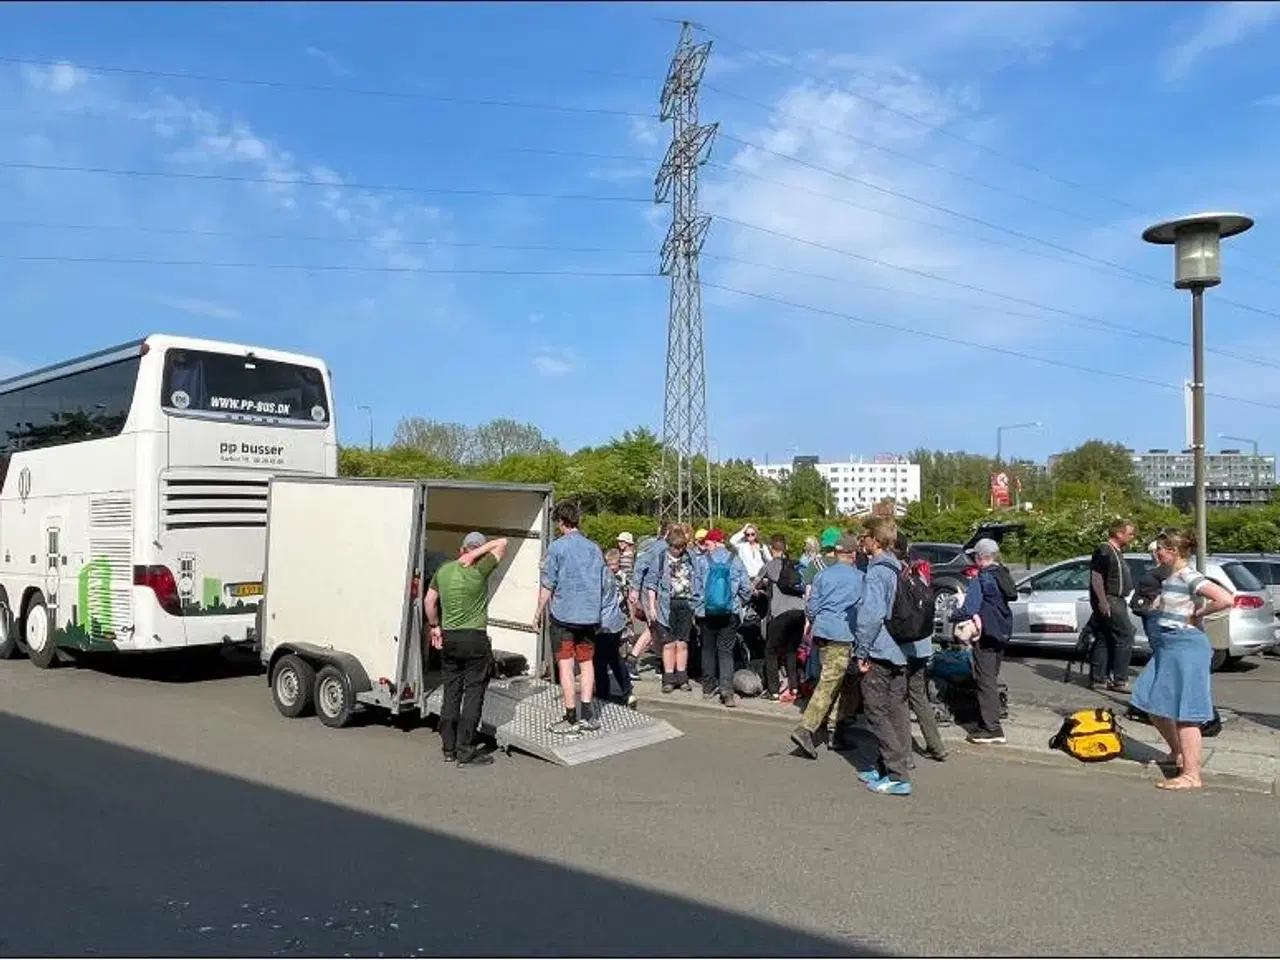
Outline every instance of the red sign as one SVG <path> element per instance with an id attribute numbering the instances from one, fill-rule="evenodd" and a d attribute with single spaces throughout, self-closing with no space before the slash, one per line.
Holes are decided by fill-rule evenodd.
<path id="1" fill-rule="evenodd" d="M 1008 507 L 1011 503 L 1009 492 L 1009 478 L 1004 472 L 990 474 L 990 495 L 993 508 L 999 508 Z"/>

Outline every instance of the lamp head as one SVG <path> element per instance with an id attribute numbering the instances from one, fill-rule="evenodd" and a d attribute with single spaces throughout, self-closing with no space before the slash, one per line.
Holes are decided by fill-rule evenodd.
<path id="1" fill-rule="evenodd" d="M 1205 288 L 1218 285 L 1221 281 L 1221 239 L 1242 233 L 1254 226 L 1254 221 L 1247 216 L 1231 213 L 1204 213 L 1158 223 L 1145 230 L 1142 238 L 1149 243 L 1175 246 L 1175 269 L 1174 286 L 1179 289 Z"/>

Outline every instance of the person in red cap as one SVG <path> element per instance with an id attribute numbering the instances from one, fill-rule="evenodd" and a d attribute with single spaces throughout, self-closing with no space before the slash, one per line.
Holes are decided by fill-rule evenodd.
<path id="1" fill-rule="evenodd" d="M 734 706 L 735 701 L 732 683 L 736 637 L 744 602 L 750 599 L 752 592 L 750 579 L 742 560 L 726 548 L 724 533 L 718 529 L 712 529 L 706 536 L 707 551 L 698 558 L 698 574 L 703 580 L 697 615 L 701 618 L 702 664 L 702 684 L 704 698 L 710 699 L 718 694 L 724 706 Z"/>

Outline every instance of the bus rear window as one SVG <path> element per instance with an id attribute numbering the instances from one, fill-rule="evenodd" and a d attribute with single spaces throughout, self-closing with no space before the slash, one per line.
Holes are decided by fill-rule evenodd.
<path id="1" fill-rule="evenodd" d="M 220 414 L 235 417 L 263 417 L 323 424 L 329 421 L 331 414 L 321 371 L 317 368 L 249 356 L 179 349 L 170 349 L 165 361 L 161 406 L 168 411 L 184 413 Z"/>

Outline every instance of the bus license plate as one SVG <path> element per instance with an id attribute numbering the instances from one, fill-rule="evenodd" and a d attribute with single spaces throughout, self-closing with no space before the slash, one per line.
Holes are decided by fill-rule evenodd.
<path id="1" fill-rule="evenodd" d="M 239 599 L 251 597 L 257 597 L 263 595 L 263 587 L 261 583 L 241 583 L 228 586 L 228 594 L 233 598 Z"/>

